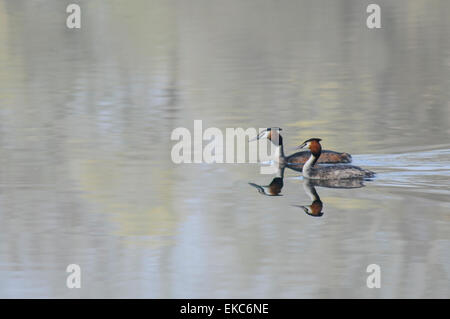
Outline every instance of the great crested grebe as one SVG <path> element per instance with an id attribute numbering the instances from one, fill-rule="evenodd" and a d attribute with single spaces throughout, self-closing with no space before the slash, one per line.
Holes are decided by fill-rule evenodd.
<path id="1" fill-rule="evenodd" d="M 306 163 L 310 155 L 310 151 L 302 151 L 286 156 L 284 155 L 283 138 L 279 132 L 283 130 L 277 126 L 272 128 L 268 128 L 260 133 L 254 140 L 258 140 L 262 138 L 266 138 L 273 143 L 278 137 L 278 143 L 275 155 L 278 159 L 279 163 L 289 166 L 293 166 L 301 169 L 301 166 Z M 336 163 L 350 163 L 352 159 L 351 155 L 347 153 L 342 153 L 329 150 L 323 150 L 321 154 L 322 154 L 318 162 L 319 163 L 333 164 Z"/>
<path id="2" fill-rule="evenodd" d="M 319 179 L 323 180 L 332 179 L 341 179 L 364 178 L 368 178 L 372 177 L 376 174 L 368 170 L 363 169 L 359 167 L 351 165 L 342 165 L 320 166 L 314 166 L 321 156 L 322 150 L 320 142 L 322 140 L 319 138 L 312 138 L 307 140 L 301 145 L 297 148 L 308 148 L 311 152 L 311 156 L 304 165 L 302 172 L 304 177 L 311 179 Z"/>

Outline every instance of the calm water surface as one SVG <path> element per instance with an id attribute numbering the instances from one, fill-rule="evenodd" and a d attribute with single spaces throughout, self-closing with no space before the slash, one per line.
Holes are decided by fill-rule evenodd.
<path id="1" fill-rule="evenodd" d="M 65 1 L 0 0 L 0 297 L 114 298 L 231 297 L 314 298 L 359 297 L 450 297 L 450 19 L 449 1 L 378 1 L 382 9 L 382 30 L 368 30 L 365 25 L 367 1 L 82 1 L 82 28 L 76 31 L 65 28 Z M 273 176 L 261 175 L 257 164 L 173 164 L 170 158 L 172 130 L 177 127 L 193 128 L 193 119 L 202 119 L 205 128 L 282 126 L 287 154 L 308 137 L 322 137 L 324 148 L 353 153 L 353 163 L 378 172 L 376 179 L 357 189 L 315 187 L 323 203 L 323 217 L 313 218 L 297 205 L 311 205 L 305 182 L 296 171 L 286 171 L 281 197 L 262 196 L 247 183 L 268 184 Z M 67 264 L 80 264 L 82 271 L 82 289 L 66 289 Z M 382 281 L 380 290 L 366 288 L 366 266 L 373 263 L 381 265 Z"/>

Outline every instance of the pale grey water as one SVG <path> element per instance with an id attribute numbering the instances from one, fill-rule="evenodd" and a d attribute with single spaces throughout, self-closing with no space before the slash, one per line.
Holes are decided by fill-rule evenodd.
<path id="1" fill-rule="evenodd" d="M 367 1 L 76 1 L 82 7 L 82 29 L 70 30 L 65 27 L 67 1 L 0 0 L 0 297 L 103 297 L 126 298 L 219 297 L 322 298 L 450 297 L 450 19 L 449 1 L 375 1 L 381 6 L 382 30 L 370 30 L 365 26 Z M 378 172 L 376 179 L 357 189 L 316 188 L 324 204 L 324 216 L 314 219 L 295 206 L 311 204 L 298 173 L 287 170 L 281 197 L 262 197 L 247 182 L 268 183 L 272 177 L 259 174 L 258 164 L 173 164 L 170 158 L 172 130 L 177 127 L 193 128 L 193 119 L 202 119 L 204 127 L 283 127 L 287 154 L 308 137 L 322 137 L 325 148 L 348 152 L 354 155 L 354 163 Z M 67 289 L 65 266 L 73 263 L 82 266 L 82 289 Z M 379 263 L 382 272 L 381 289 L 366 288 L 366 266 Z"/>

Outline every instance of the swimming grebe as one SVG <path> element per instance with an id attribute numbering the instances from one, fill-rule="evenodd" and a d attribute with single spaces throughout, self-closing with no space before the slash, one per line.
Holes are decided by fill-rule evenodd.
<path id="1" fill-rule="evenodd" d="M 319 138 L 313 138 L 306 140 L 303 144 L 299 146 L 300 149 L 307 148 L 311 151 L 311 155 L 307 162 L 304 164 L 302 173 L 304 177 L 311 179 L 320 179 L 324 180 L 329 179 L 340 179 L 363 178 L 369 178 L 374 176 L 375 174 L 372 172 L 353 165 L 343 165 L 321 166 L 314 166 L 321 156 L 322 150 L 320 142 L 322 140 Z"/>
<path id="2" fill-rule="evenodd" d="M 254 140 L 258 140 L 262 138 L 266 138 L 273 143 L 278 137 L 278 143 L 277 148 L 275 154 L 279 163 L 287 165 L 301 170 L 301 168 L 307 161 L 310 156 L 310 151 L 302 151 L 286 156 L 284 155 L 283 138 L 279 132 L 283 130 L 277 126 L 272 128 L 268 128 L 260 133 Z M 329 164 L 340 163 L 350 163 L 352 160 L 351 155 L 347 153 L 342 153 L 329 150 L 323 150 L 321 154 L 322 154 L 317 163 L 325 163 Z"/>

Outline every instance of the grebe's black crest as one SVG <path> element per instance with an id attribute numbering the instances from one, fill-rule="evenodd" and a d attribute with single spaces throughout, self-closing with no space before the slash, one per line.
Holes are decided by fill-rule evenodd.
<path id="1" fill-rule="evenodd" d="M 315 142 L 319 143 L 322 139 L 318 138 L 311 138 L 305 141 L 299 146 L 296 148 L 302 149 L 300 148 L 304 148 L 307 144 L 307 143 L 311 142 Z"/>
<path id="2" fill-rule="evenodd" d="M 311 138 L 307 140 L 306 139 L 305 144 L 306 142 L 315 141 L 319 142 L 323 139 L 318 138 Z"/>

